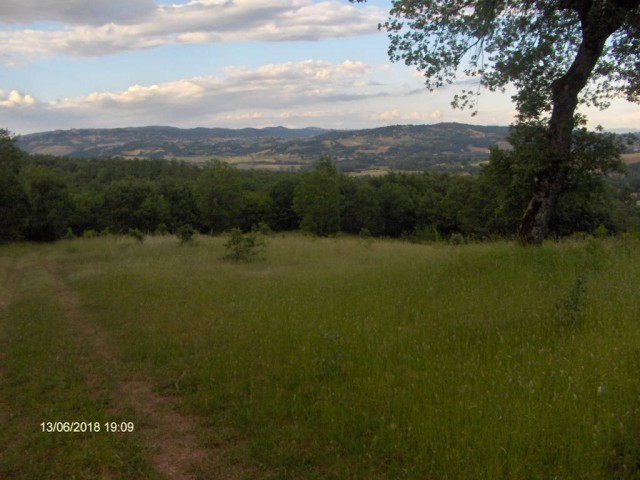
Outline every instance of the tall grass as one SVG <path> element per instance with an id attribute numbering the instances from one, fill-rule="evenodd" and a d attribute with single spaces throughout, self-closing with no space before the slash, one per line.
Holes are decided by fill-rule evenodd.
<path id="1" fill-rule="evenodd" d="M 50 276 L 44 267 L 47 248 L 3 247 L 0 251 L 0 281 L 7 304 L 0 311 L 0 420 L 0 478 L 39 480 L 69 478 L 84 479 L 107 478 L 157 478 L 144 459 L 141 448 L 130 439 L 102 432 L 66 433 L 51 433 L 43 431 L 42 422 L 102 422 L 124 420 L 111 406 L 108 397 L 109 378 L 105 373 L 100 384 L 89 382 L 88 375 L 94 376 L 100 366 L 87 364 L 87 344 L 67 325 L 62 307 L 54 295 Z"/>
<path id="2" fill-rule="evenodd" d="M 557 243 L 529 250 L 506 243 L 459 246 L 425 246 L 379 241 L 364 246 L 356 239 L 314 239 L 290 236 L 270 239 L 263 262 L 233 265 L 222 261 L 224 238 L 199 238 L 195 245 L 179 245 L 175 239 L 150 239 L 142 245 L 107 239 L 79 240 L 61 243 L 48 254 L 59 262 L 68 281 L 79 292 L 87 319 L 103 324 L 121 350 L 130 370 L 145 370 L 160 388 L 176 390 L 176 379 L 186 408 L 204 415 L 217 433 L 206 441 L 236 444 L 235 458 L 261 468 L 273 478 L 363 479 L 376 478 L 437 479 L 638 478 L 640 459 L 640 383 L 639 379 L 640 311 L 640 246 L 632 240 Z"/>

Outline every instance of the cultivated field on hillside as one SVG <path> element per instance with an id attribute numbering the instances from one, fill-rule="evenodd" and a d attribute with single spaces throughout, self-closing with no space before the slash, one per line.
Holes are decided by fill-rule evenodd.
<path id="1" fill-rule="evenodd" d="M 290 235 L 269 237 L 264 260 L 239 265 L 222 261 L 224 238 L 198 237 L 193 244 L 181 244 L 173 237 L 149 237 L 140 245 L 130 238 L 107 237 L 61 241 L 53 245 L 0 245 L 0 479 L 108 478 L 333 479 L 631 479 L 640 476 L 640 241 L 633 239 L 591 239 L 547 244 L 540 248 L 523 248 L 507 243 L 448 246 L 346 238 L 322 239 Z"/>

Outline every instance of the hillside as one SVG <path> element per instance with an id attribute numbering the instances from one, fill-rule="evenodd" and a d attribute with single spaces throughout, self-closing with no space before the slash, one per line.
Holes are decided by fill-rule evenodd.
<path id="1" fill-rule="evenodd" d="M 358 171 L 389 168 L 409 170 L 432 168 L 443 170 L 456 170 L 467 169 L 488 158 L 488 146 L 497 144 L 504 145 L 507 127 L 443 123 L 434 125 L 418 125 L 392 126 L 373 129 L 342 131 L 332 131 L 315 128 L 293 129 L 278 127 L 259 129 L 241 129 L 205 128 L 183 129 L 156 126 L 132 128 L 59 130 L 25 135 L 19 138 L 18 145 L 27 153 L 85 158 L 106 158 L 116 156 L 126 158 L 174 158 L 197 162 L 216 157 L 245 168 L 294 169 L 303 168 L 324 155 L 330 156 L 341 165 L 342 171 Z"/>
<path id="2" fill-rule="evenodd" d="M 505 139 L 509 127 L 493 126 L 478 126 L 454 123 L 441 123 L 433 125 L 401 125 L 354 131 L 335 131 L 308 139 L 295 147 L 297 152 L 304 156 L 311 156 L 315 153 L 322 152 L 342 164 L 344 170 L 362 170 L 385 167 L 400 170 L 423 170 L 428 168 L 442 170 L 465 170 L 487 159 L 489 155 L 489 147 L 493 145 L 507 146 Z"/>
<path id="3" fill-rule="evenodd" d="M 197 159 L 210 156 L 225 157 L 243 155 L 260 151 L 267 146 L 294 139 L 304 139 L 327 131 L 318 128 L 291 129 L 276 127 L 260 129 L 250 128 L 241 129 L 209 128 L 182 129 L 163 126 L 140 127 L 107 129 L 82 129 L 60 130 L 24 135 L 19 138 L 18 145 L 27 153 L 85 158 L 104 158 L 117 156 L 127 158 L 174 158 Z"/>

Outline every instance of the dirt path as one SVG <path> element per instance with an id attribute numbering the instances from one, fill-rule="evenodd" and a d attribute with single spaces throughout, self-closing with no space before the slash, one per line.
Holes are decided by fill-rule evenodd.
<path id="1" fill-rule="evenodd" d="M 120 372 L 118 353 L 112 344 L 107 332 L 97 324 L 89 321 L 83 316 L 77 294 L 65 281 L 53 262 L 48 262 L 47 268 L 52 280 L 54 290 L 69 324 L 87 344 L 92 356 L 100 362 L 115 378 L 115 389 L 109 394 L 116 410 L 121 412 L 131 409 L 138 415 L 145 419 L 144 425 L 136 425 L 136 430 L 145 446 L 150 451 L 149 460 L 155 470 L 170 480 L 207 479 L 234 480 L 244 478 L 241 468 L 225 464 L 220 449 L 204 447 L 198 439 L 197 434 L 201 421 L 198 417 L 181 413 L 176 410 L 180 399 L 160 395 L 154 391 L 153 384 L 141 374 L 124 374 Z M 86 380 L 91 385 L 106 385 L 100 373 L 93 371 Z"/>

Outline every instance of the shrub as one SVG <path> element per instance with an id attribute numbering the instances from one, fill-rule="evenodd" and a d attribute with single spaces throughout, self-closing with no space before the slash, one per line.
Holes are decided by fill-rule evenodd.
<path id="1" fill-rule="evenodd" d="M 263 235 L 268 236 L 273 234 L 273 231 L 267 222 L 261 222 L 256 226 L 255 224 L 252 228 L 252 231 L 257 232 Z"/>
<path id="2" fill-rule="evenodd" d="M 82 234 L 82 238 L 88 239 L 92 238 L 96 238 L 98 235 L 98 234 L 95 230 L 91 229 L 86 229 Z"/>
<path id="3" fill-rule="evenodd" d="M 192 241 L 194 235 L 198 232 L 192 226 L 187 224 L 180 227 L 175 231 L 176 235 L 182 244 L 188 243 Z"/>
<path id="4" fill-rule="evenodd" d="M 158 224 L 154 233 L 154 234 L 159 235 L 167 235 L 169 232 L 168 228 L 165 223 L 161 223 L 159 224 Z"/>
<path id="5" fill-rule="evenodd" d="M 137 242 L 138 243 L 143 243 L 144 239 L 144 233 L 140 230 L 136 228 L 132 229 L 129 229 L 128 234 L 130 237 L 134 238 Z"/>
<path id="6" fill-rule="evenodd" d="M 449 239 L 449 243 L 452 245 L 463 245 L 467 242 L 466 241 L 463 235 L 459 233 L 455 233 L 451 235 Z"/>
<path id="7" fill-rule="evenodd" d="M 71 240 L 76 238 L 76 236 L 73 232 L 71 228 L 72 227 L 67 227 L 67 229 L 65 235 L 64 234 L 63 239 L 67 240 Z"/>
<path id="8" fill-rule="evenodd" d="M 606 227 L 602 224 L 601 224 L 595 229 L 594 234 L 596 238 L 604 238 L 608 235 L 608 231 Z"/>
<path id="9" fill-rule="evenodd" d="M 363 240 L 367 240 L 371 238 L 373 236 L 372 235 L 369 229 L 365 227 L 362 227 L 359 233 L 359 237 Z"/>
<path id="10" fill-rule="evenodd" d="M 422 225 L 420 226 L 416 226 L 413 237 L 413 241 L 417 243 L 430 242 L 439 242 L 443 239 L 436 227 L 432 225 Z M 462 235 L 458 234 L 453 234 L 456 235 Z"/>
<path id="11" fill-rule="evenodd" d="M 228 240 L 224 245 L 227 251 L 222 259 L 236 263 L 241 262 L 250 262 L 262 258 L 266 244 L 264 236 L 255 231 L 249 233 L 243 234 L 239 228 L 235 228 L 227 231 Z"/>
<path id="12" fill-rule="evenodd" d="M 575 328 L 582 322 L 584 310 L 586 306 L 588 290 L 587 289 L 587 275 L 584 273 L 577 275 L 572 284 L 561 299 L 556 304 L 556 315 L 557 323 L 562 327 Z"/>

